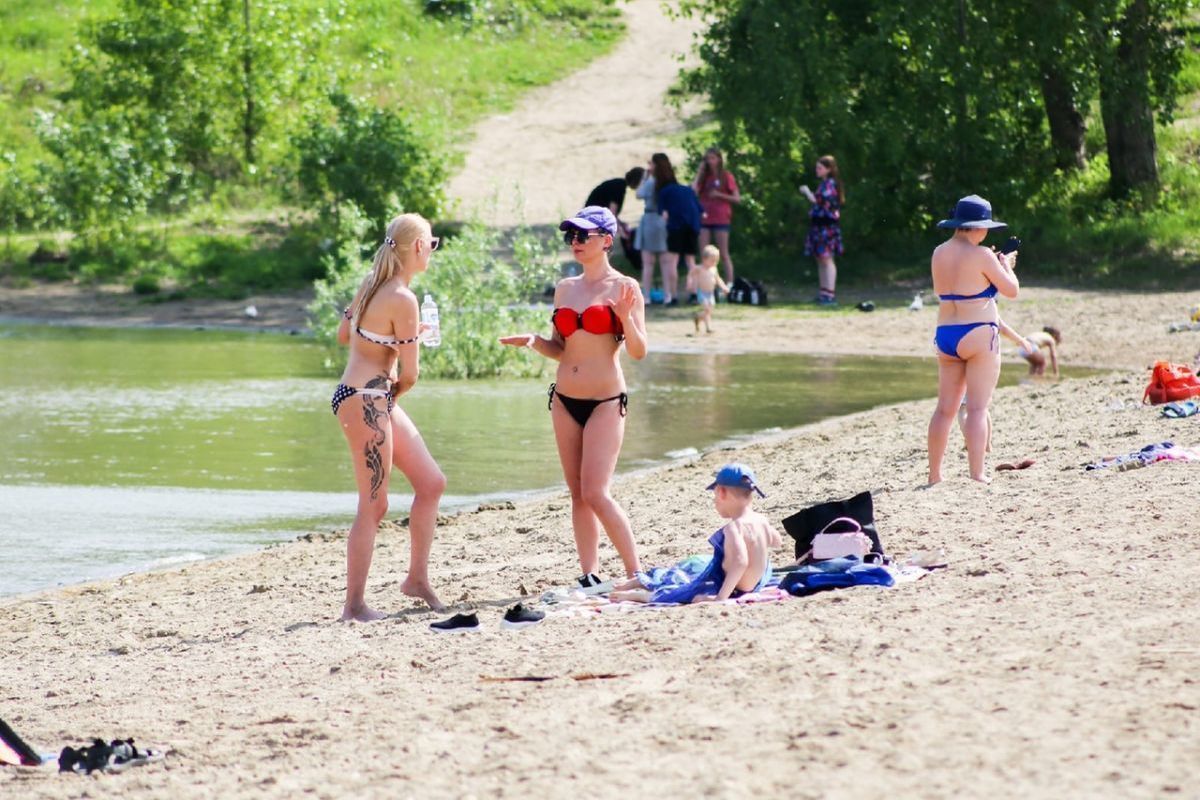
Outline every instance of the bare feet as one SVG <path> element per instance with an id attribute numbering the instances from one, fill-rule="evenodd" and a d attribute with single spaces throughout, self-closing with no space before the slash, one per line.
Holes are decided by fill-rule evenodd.
<path id="1" fill-rule="evenodd" d="M 695 329 L 696 333 L 699 333 L 700 327 L 700 318 L 698 315 L 694 317 L 694 321 Z"/>
<path id="2" fill-rule="evenodd" d="M 924 488 L 928 488 L 940 483 L 943 479 L 940 472 L 935 473 L 931 472 L 927 483 Z"/>
<path id="3" fill-rule="evenodd" d="M 406 577 L 400 587 L 403 594 L 422 600 L 427 603 L 432 610 L 440 612 L 446 610 L 445 606 L 436 595 L 428 582 L 419 582 L 410 577 Z"/>
<path id="4" fill-rule="evenodd" d="M 991 483 L 991 477 L 985 474 L 984 475 L 978 476 L 972 475 L 971 479 L 984 484 L 986 485 Z"/>
<path id="5" fill-rule="evenodd" d="M 347 622 L 347 621 L 370 622 L 383 619 L 386 615 L 363 604 L 363 605 L 357 608 L 345 607 L 339 621 Z"/>

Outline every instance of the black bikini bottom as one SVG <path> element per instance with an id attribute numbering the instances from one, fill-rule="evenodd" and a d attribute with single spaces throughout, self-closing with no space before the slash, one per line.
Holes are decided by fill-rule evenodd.
<path id="1" fill-rule="evenodd" d="M 548 394 L 548 409 L 552 408 L 553 400 L 557 396 L 563 407 L 581 427 L 585 426 L 593 412 L 600 404 L 617 400 L 619 404 L 619 412 L 622 417 L 627 416 L 628 395 L 624 392 L 612 397 L 600 399 L 582 399 L 566 396 L 556 391 L 556 384 L 552 383 L 549 387 Z"/>

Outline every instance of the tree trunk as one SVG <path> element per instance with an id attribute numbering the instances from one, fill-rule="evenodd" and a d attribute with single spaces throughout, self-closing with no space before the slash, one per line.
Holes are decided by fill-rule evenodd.
<path id="1" fill-rule="evenodd" d="M 1086 123 L 1076 104 L 1072 86 L 1064 74 L 1054 65 L 1044 64 L 1041 73 L 1041 89 L 1050 132 L 1051 146 L 1054 153 L 1056 167 L 1065 171 L 1083 169 L 1086 165 L 1086 147 L 1085 143 Z"/>
<path id="2" fill-rule="evenodd" d="M 255 135 L 253 77 L 252 41 L 251 32 L 250 0 L 243 0 L 244 41 L 242 58 L 244 101 L 243 136 L 244 158 L 247 165 L 253 165 L 255 161 L 254 143 Z"/>
<path id="3" fill-rule="evenodd" d="M 1147 0 L 1133 0 L 1117 24 L 1118 42 L 1100 76 L 1100 101 L 1110 168 L 1110 193 L 1115 198 L 1124 197 L 1134 191 L 1149 194 L 1155 194 L 1159 187 L 1153 109 L 1151 105 L 1149 63 L 1151 25 Z"/>

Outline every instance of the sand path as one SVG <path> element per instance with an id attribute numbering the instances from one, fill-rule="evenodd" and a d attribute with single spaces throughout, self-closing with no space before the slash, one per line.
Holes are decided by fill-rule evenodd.
<path id="1" fill-rule="evenodd" d="M 448 191 L 463 215 L 476 215 L 489 225 L 546 224 L 578 209 L 593 186 L 605 179 L 623 175 L 630 167 L 645 164 L 653 151 L 667 151 L 677 165 L 683 153 L 674 142 L 684 130 L 684 118 L 696 110 L 694 103 L 679 111 L 667 105 L 666 94 L 677 75 L 699 25 L 695 20 L 671 18 L 660 0 L 631 0 L 623 5 L 628 33 L 614 51 L 555 84 L 529 92 L 511 113 L 491 117 L 478 124 L 462 169 L 452 180 Z M 630 193 L 623 218 L 636 220 L 642 208 Z"/>

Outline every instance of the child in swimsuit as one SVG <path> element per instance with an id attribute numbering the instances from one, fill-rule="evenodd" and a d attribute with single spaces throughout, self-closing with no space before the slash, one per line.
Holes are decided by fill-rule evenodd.
<path id="1" fill-rule="evenodd" d="M 1021 345 L 1017 353 L 1029 363 L 1029 376 L 1044 375 L 1046 366 L 1046 356 L 1040 351 L 1044 348 L 1048 352 L 1053 371 L 1054 377 L 1060 377 L 1057 353 L 1057 347 L 1061 342 L 1062 336 L 1057 328 L 1050 326 L 1045 326 L 1043 330 L 1026 337 L 1026 343 Z"/>
<path id="2" fill-rule="evenodd" d="M 729 287 L 719 276 L 717 267 L 720 257 L 720 249 L 710 244 L 703 248 L 701 254 L 701 263 L 692 267 L 689 271 L 687 279 L 688 290 L 695 292 L 700 307 L 694 316 L 694 323 L 698 334 L 702 320 L 707 333 L 711 333 L 711 322 L 715 301 L 715 292 L 718 287 L 728 295 Z"/>
<path id="3" fill-rule="evenodd" d="M 782 538 L 765 517 L 752 509 L 754 492 L 764 496 L 750 468 L 736 463 L 723 466 L 707 489 L 714 490 L 713 502 L 717 513 L 728 522 L 707 540 L 713 545 L 713 557 L 699 574 L 685 582 L 671 580 L 671 574 L 681 574 L 682 570 L 653 570 L 648 573 L 640 572 L 626 583 L 616 586 L 609 596 L 609 600 L 685 604 L 694 602 L 721 601 L 760 589 L 771 578 L 770 551 L 782 546 Z"/>

